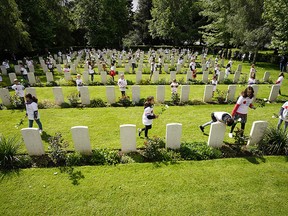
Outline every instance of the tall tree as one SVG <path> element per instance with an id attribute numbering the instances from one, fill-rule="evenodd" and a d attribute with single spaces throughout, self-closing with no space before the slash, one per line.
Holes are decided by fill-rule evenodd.
<path id="1" fill-rule="evenodd" d="M 85 36 L 88 42 L 88 45 L 100 47 L 117 47 L 121 46 L 122 42 L 122 38 L 128 33 L 131 28 L 132 23 L 131 19 L 133 15 L 132 12 L 132 1 L 122 0 L 81 0 L 77 2 L 75 11 L 76 19 L 75 19 L 78 27 L 84 28 L 87 32 Z"/>
<path id="2" fill-rule="evenodd" d="M 69 18 L 69 14 L 68 10 L 65 6 L 65 3 L 61 0 L 39 0 L 36 2 L 33 0 L 15 0 L 18 4 L 21 11 L 21 16 L 24 23 L 28 26 L 28 30 L 31 37 L 32 44 L 34 49 L 38 49 L 42 48 L 60 46 L 66 46 L 71 45 L 73 41 L 71 35 L 71 28 L 72 24 Z"/>
<path id="3" fill-rule="evenodd" d="M 29 35 L 24 24 L 21 19 L 21 15 L 15 0 L 2 0 L 0 6 L 0 12 L 1 16 L 0 23 L 0 27 L 1 31 L 0 36 L 0 51 L 6 50 L 13 51 L 11 52 L 19 51 L 20 48 L 23 47 L 27 49 L 31 49 L 31 45 Z"/>
<path id="4" fill-rule="evenodd" d="M 201 9 L 198 3 L 198 0 L 153 0 L 153 5 L 151 13 L 153 19 L 149 21 L 149 29 L 151 34 L 153 38 L 158 37 L 162 38 L 162 39 L 171 41 L 174 45 L 180 45 L 185 42 L 192 43 L 198 40 L 201 40 L 201 35 L 198 28 L 203 25 L 205 21 L 201 15 L 199 15 L 200 9 Z"/>
<path id="5" fill-rule="evenodd" d="M 281 48 L 287 52 L 286 47 L 287 49 L 288 43 L 288 12 L 287 14 L 288 8 L 288 2 L 285 0 L 265 0 L 264 3 L 264 7 L 265 11 L 264 15 L 268 22 L 269 26 L 273 29 L 272 42 L 272 46 L 275 48 Z"/>

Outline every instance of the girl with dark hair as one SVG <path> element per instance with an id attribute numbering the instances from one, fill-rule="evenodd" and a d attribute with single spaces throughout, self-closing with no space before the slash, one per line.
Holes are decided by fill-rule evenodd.
<path id="1" fill-rule="evenodd" d="M 26 115 L 28 116 L 29 124 L 29 128 L 32 128 L 34 120 L 35 120 L 39 128 L 39 133 L 42 134 L 42 130 L 43 130 L 41 121 L 40 120 L 40 116 L 38 110 L 38 103 L 37 105 L 38 99 L 34 96 L 33 96 L 29 93 L 25 95 L 26 103 Z"/>
<path id="2" fill-rule="evenodd" d="M 231 130 L 229 134 L 229 137 L 232 138 L 233 136 L 233 131 L 236 125 L 238 119 L 241 123 L 241 129 L 242 131 L 240 135 L 243 136 L 246 122 L 247 122 L 247 118 L 248 108 L 256 109 L 253 105 L 252 103 L 254 98 L 254 89 L 250 86 L 248 86 L 241 94 L 236 103 L 233 110 L 232 111 L 231 115 L 234 119 L 235 123 L 232 125 Z"/>
<path id="3" fill-rule="evenodd" d="M 145 138 L 148 138 L 148 130 L 152 128 L 153 119 L 158 118 L 158 115 L 155 115 L 153 112 L 154 98 L 153 96 L 149 96 L 148 98 L 147 96 L 146 102 L 144 104 L 144 112 L 142 117 L 142 121 L 145 126 L 144 128 L 140 129 L 138 129 L 138 135 L 141 136 L 142 131 L 145 131 Z"/>

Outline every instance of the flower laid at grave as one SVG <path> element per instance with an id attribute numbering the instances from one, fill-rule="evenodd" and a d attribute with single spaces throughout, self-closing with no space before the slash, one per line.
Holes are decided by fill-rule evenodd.
<path id="1" fill-rule="evenodd" d="M 256 99 L 255 102 L 258 108 L 259 107 L 265 107 L 266 104 L 268 100 L 265 98 L 263 99 Z"/>
<path id="2" fill-rule="evenodd" d="M 26 114 L 24 117 L 20 119 L 19 124 L 18 122 L 15 126 L 16 129 L 20 129 L 18 128 L 23 124 L 25 117 L 26 119 Z"/>

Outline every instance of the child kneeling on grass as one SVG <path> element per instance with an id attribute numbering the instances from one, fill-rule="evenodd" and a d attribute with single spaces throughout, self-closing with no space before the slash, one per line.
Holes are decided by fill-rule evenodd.
<path id="1" fill-rule="evenodd" d="M 212 112 L 211 114 L 211 118 L 212 120 L 204 124 L 199 126 L 200 130 L 204 133 L 204 128 L 209 125 L 210 125 L 215 122 L 220 122 L 226 124 L 228 126 L 232 126 L 234 122 L 233 118 L 232 117 L 229 113 L 225 112 Z"/>
<path id="2" fill-rule="evenodd" d="M 148 98 L 147 96 L 146 102 L 144 104 L 144 112 L 142 116 L 142 121 L 145 126 L 144 128 L 140 129 L 138 129 L 138 135 L 141 136 L 142 131 L 145 131 L 145 138 L 148 138 L 148 130 L 152 128 L 153 119 L 158 118 L 158 115 L 155 115 L 153 112 L 154 98 L 153 96 L 149 96 Z"/>

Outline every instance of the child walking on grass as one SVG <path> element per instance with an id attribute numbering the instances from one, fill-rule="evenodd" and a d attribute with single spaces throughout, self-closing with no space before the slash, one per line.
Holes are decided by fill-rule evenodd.
<path id="1" fill-rule="evenodd" d="M 158 115 L 155 115 L 153 112 L 154 98 L 153 96 L 149 96 L 148 98 L 147 96 L 146 102 L 144 104 L 144 111 L 142 117 L 142 122 L 145 126 L 144 128 L 140 129 L 138 129 L 138 135 L 141 136 L 141 134 L 144 130 L 145 132 L 145 138 L 148 138 L 148 130 L 152 128 L 153 119 L 158 118 Z"/>
<path id="2" fill-rule="evenodd" d="M 43 130 L 41 121 L 40 120 L 40 116 L 38 110 L 38 103 L 37 105 L 38 99 L 34 96 L 33 96 L 29 93 L 25 95 L 26 103 L 26 115 L 28 116 L 29 124 L 29 128 L 32 128 L 34 120 L 35 120 L 39 128 L 39 133 L 42 134 L 42 130 Z"/>
<path id="3" fill-rule="evenodd" d="M 283 121 L 285 122 L 284 127 L 284 132 L 285 132 L 288 126 L 288 101 L 286 101 L 281 107 L 279 113 L 279 120 L 277 125 L 277 129 L 279 130 L 281 125 Z"/>

